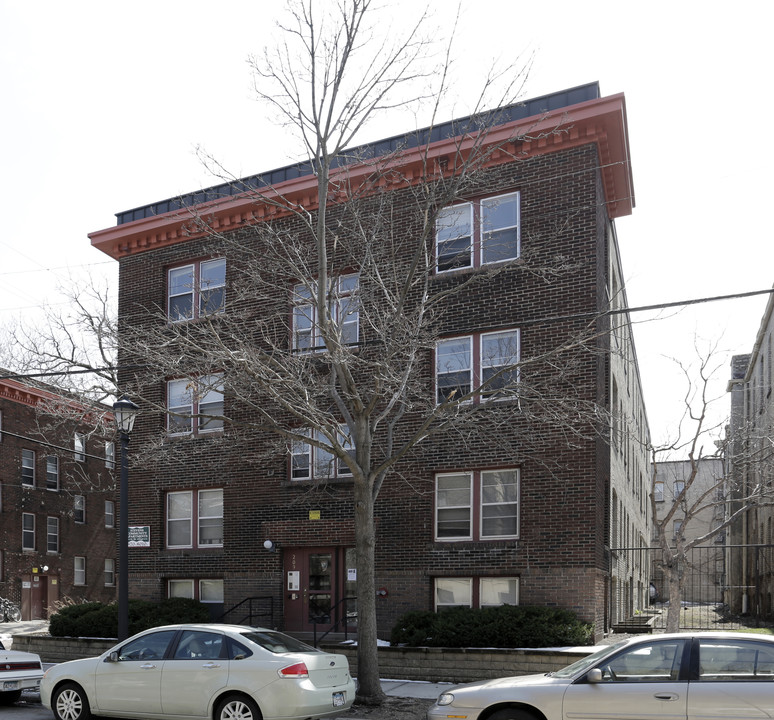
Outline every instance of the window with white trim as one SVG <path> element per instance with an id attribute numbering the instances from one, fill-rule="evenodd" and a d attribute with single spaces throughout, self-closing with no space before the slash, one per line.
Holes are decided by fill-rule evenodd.
<path id="1" fill-rule="evenodd" d="M 359 308 L 357 297 L 359 286 L 359 274 L 350 274 L 337 277 L 331 281 L 333 288 L 329 296 L 329 305 L 332 323 L 343 345 L 357 344 L 359 337 Z M 324 350 L 324 340 L 320 330 L 316 304 L 313 296 L 317 288 L 299 284 L 294 287 L 292 301 L 292 349 L 298 351 L 317 351 Z"/>
<path id="2" fill-rule="evenodd" d="M 309 442 L 295 441 L 291 443 L 291 480 L 327 480 L 344 477 L 350 478 L 352 473 L 344 460 L 336 457 L 326 449 L 318 447 Z M 346 425 L 341 425 L 339 431 L 337 440 L 342 449 L 350 455 L 354 454 L 354 445 Z M 319 430 L 314 433 L 318 440 L 327 445 L 331 444 Z M 303 434 L 311 438 L 312 430 L 306 430 Z"/>
<path id="3" fill-rule="evenodd" d="M 35 515 L 31 513 L 22 513 L 22 550 L 35 550 L 35 534 L 36 530 L 35 525 Z"/>
<path id="4" fill-rule="evenodd" d="M 520 334 L 518 328 L 439 340 L 436 346 L 436 397 L 439 404 L 464 397 L 477 388 L 482 388 L 474 400 L 505 399 L 516 395 L 519 380 Z"/>
<path id="5" fill-rule="evenodd" d="M 47 519 L 47 552 L 52 553 L 59 553 L 59 518 L 49 516 Z"/>
<path id="6" fill-rule="evenodd" d="M 59 457 L 49 455 L 46 459 L 46 487 L 48 490 L 57 491 L 59 490 Z"/>
<path id="7" fill-rule="evenodd" d="M 21 449 L 21 480 L 22 486 L 29 487 L 34 487 L 35 483 L 35 451 L 26 449 Z"/>
<path id="8" fill-rule="evenodd" d="M 168 597 L 180 597 L 198 600 L 203 603 L 224 603 L 224 587 L 222 579 L 203 579 L 172 579 L 168 580 Z"/>
<path id="9" fill-rule="evenodd" d="M 115 528 L 115 505 L 114 501 L 106 500 L 104 504 L 105 510 L 105 528 Z"/>
<path id="10" fill-rule="evenodd" d="M 435 539 L 439 541 L 484 540 L 514 538 L 519 537 L 519 469 L 501 469 L 469 472 L 444 473 L 436 475 L 436 496 Z"/>
<path id="11" fill-rule="evenodd" d="M 178 491 L 168 493 L 166 506 L 167 548 L 210 548 L 223 546 L 223 489 L 218 489 L 193 491 Z"/>
<path id="12" fill-rule="evenodd" d="M 82 586 L 86 584 L 86 558 L 82 556 L 74 556 L 74 585 Z"/>
<path id="13" fill-rule="evenodd" d="M 74 435 L 74 459 L 78 462 L 85 462 L 86 458 L 85 456 L 86 448 L 86 436 L 82 433 L 76 432 Z"/>
<path id="14" fill-rule="evenodd" d="M 167 285 L 167 299 L 168 317 L 173 323 L 224 312 L 225 306 L 226 262 L 224 258 L 200 261 L 169 269 Z"/>
<path id="15" fill-rule="evenodd" d="M 467 607 L 480 608 L 519 604 L 519 577 L 455 577 L 453 578 L 435 578 L 434 586 L 435 611 L 456 607 Z"/>
<path id="16" fill-rule="evenodd" d="M 84 495 L 74 495 L 74 508 L 73 512 L 74 522 L 78 524 L 84 524 L 86 521 L 86 503 Z"/>
<path id="17" fill-rule="evenodd" d="M 654 483 L 654 502 L 664 502 L 664 481 L 658 481 Z"/>
<path id="18" fill-rule="evenodd" d="M 111 470 L 115 469 L 115 446 L 114 442 L 110 441 L 105 441 L 105 467 Z"/>
<path id="19" fill-rule="evenodd" d="M 520 194 L 515 192 L 470 202 L 462 203 L 440 209 L 436 221 L 436 237 L 435 244 L 436 270 L 440 273 L 516 259 L 520 254 Z"/>
<path id="20" fill-rule="evenodd" d="M 224 395 L 223 374 L 217 373 L 192 379 L 186 378 L 167 381 L 167 429 L 170 435 L 194 434 L 194 435 L 223 430 Z"/>
<path id="21" fill-rule="evenodd" d="M 673 488 L 673 497 L 676 501 L 684 491 L 685 487 L 685 481 L 675 481 Z"/>
<path id="22" fill-rule="evenodd" d="M 104 565 L 104 586 L 115 586 L 115 560 L 111 558 L 105 558 Z"/>

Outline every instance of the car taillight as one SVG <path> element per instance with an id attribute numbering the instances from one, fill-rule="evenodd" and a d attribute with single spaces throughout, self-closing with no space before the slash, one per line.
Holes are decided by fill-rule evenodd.
<path id="1" fill-rule="evenodd" d="M 277 672 L 280 678 L 286 678 L 295 679 L 308 678 L 309 674 L 308 669 L 304 662 L 300 662 L 281 669 Z"/>

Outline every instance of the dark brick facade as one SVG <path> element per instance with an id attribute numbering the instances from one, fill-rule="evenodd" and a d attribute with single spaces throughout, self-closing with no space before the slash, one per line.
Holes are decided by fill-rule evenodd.
<path id="1" fill-rule="evenodd" d="M 83 600 L 110 602 L 115 601 L 115 582 L 106 585 L 105 560 L 115 561 L 115 526 L 106 527 L 106 501 L 115 502 L 114 472 L 105 465 L 105 436 L 94 434 L 94 425 L 72 421 L 57 422 L 53 430 L 38 413 L 39 405 L 52 399 L 51 391 L 17 381 L 0 381 L 0 411 L 2 415 L 2 439 L 0 443 L 0 551 L 2 555 L 0 594 L 21 605 L 24 619 L 45 618 L 58 601 Z M 74 453 L 75 432 L 85 435 L 84 461 L 76 461 Z M 27 468 L 34 476 L 30 485 L 30 474 L 22 478 L 22 451 L 26 451 Z M 50 458 L 56 458 L 58 485 L 54 483 L 53 462 L 51 476 L 47 475 Z M 23 524 L 25 517 L 29 524 L 23 549 Z M 76 506 L 76 496 L 83 497 L 83 514 Z M 83 574 L 75 577 L 76 556 Z M 49 519 L 56 521 L 49 529 Z"/>
<path id="2" fill-rule="evenodd" d="M 402 612 L 434 608 L 434 583 L 437 578 L 519 578 L 519 603 L 569 607 L 601 630 L 607 623 L 606 590 L 609 580 L 610 487 L 626 479 L 612 477 L 610 444 L 587 428 L 570 441 L 558 427 L 528 428 L 516 402 L 497 406 L 496 440 L 484 427 L 474 440 L 462 446 L 458 437 L 440 436 L 420 448 L 384 483 L 376 503 L 377 538 L 376 567 L 380 635 L 385 636 Z M 288 584 L 296 561 L 319 549 L 332 549 L 331 562 L 337 565 L 339 586 L 332 593 L 342 598 L 348 593 L 346 549 L 354 546 L 353 504 L 350 482 L 337 479 L 317 488 L 289 480 L 288 451 L 269 435 L 249 446 L 225 450 L 203 437 L 176 440 L 177 460 L 151 462 L 145 454 L 131 469 L 130 525 L 150 525 L 151 547 L 130 550 L 131 596 L 151 599 L 165 597 L 170 579 L 223 579 L 223 605 L 213 606 L 213 615 L 250 597 L 271 598 L 270 614 L 257 621 L 288 628 L 295 590 Z M 608 308 L 612 233 L 598 141 L 577 141 L 487 169 L 468 200 L 514 191 L 520 192 L 522 250 L 535 268 L 571 268 L 549 276 L 510 267 L 452 297 L 445 309 L 441 334 L 449 336 L 519 327 L 523 354 L 537 356 L 582 332 L 592 316 Z M 454 542 L 435 541 L 435 473 L 516 467 L 520 470 L 519 531 L 518 539 Z M 166 303 L 166 269 L 211 254 L 212 239 L 192 239 L 134 250 L 121 257 L 119 310 L 122 322 L 138 330 L 156 323 Z M 165 501 L 170 490 L 223 489 L 223 547 L 175 550 L 166 548 Z M 552 380 L 552 391 L 609 409 L 610 358 L 603 324 L 592 347 L 577 349 L 564 374 Z M 161 432 L 165 416 L 159 411 L 141 414 L 131 439 L 140 448 Z M 396 231 L 411 232 L 409 190 L 396 189 L 390 203 Z M 458 283 L 473 270 L 433 277 L 435 286 Z M 428 351 L 424 382 L 434 384 L 433 354 Z M 162 383 L 150 397 L 159 408 L 165 404 Z M 286 302 L 288 288 L 277 286 L 277 302 Z M 513 448 L 529 436 L 529 451 Z M 226 396 L 227 414 L 240 411 Z M 271 539 L 278 551 L 268 552 L 262 543 Z"/>

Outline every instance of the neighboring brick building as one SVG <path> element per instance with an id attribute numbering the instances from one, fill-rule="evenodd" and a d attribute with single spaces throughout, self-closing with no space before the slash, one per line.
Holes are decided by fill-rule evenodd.
<path id="1" fill-rule="evenodd" d="M 731 418 L 727 433 L 726 459 L 729 478 L 729 511 L 733 513 L 741 508 L 741 499 L 753 493 L 755 488 L 763 488 L 768 498 L 741 514 L 730 527 L 729 542 L 740 549 L 729 555 L 727 571 L 729 588 L 726 601 L 733 613 L 752 613 L 756 617 L 774 617 L 774 514 L 771 495 L 774 484 L 774 362 L 774 293 L 769 298 L 751 353 L 733 357 L 728 389 L 731 403 Z"/>
<path id="2" fill-rule="evenodd" d="M 591 84 L 508 108 L 491 137 L 509 137 L 521 129 L 530 136 L 492 157 L 475 190 L 442 212 L 435 247 L 434 287 L 450 286 L 490 262 L 483 251 L 474 257 L 468 246 L 488 241 L 477 225 L 491 211 L 512 254 L 497 255 L 500 271 L 447 300 L 434 350 L 427 350 L 421 383 L 441 397 L 486 372 L 483 347 L 490 342 L 497 360 L 552 351 L 561 339 L 582 332 L 598 313 L 617 312 L 599 319 L 591 348 L 574 350 L 572 367 L 550 390 L 574 394 L 580 407 L 595 403 L 602 411 L 578 433 L 551 427 L 527 428 L 516 401 L 492 407 L 509 421 L 486 439 L 433 438 L 387 479 L 376 501 L 377 540 L 376 559 L 380 635 L 385 637 L 401 612 L 451 605 L 528 604 L 568 606 L 604 631 L 614 619 L 647 605 L 648 566 L 614 561 L 611 552 L 620 544 L 642 543 L 650 535 L 647 514 L 647 427 L 627 308 L 613 218 L 631 213 L 633 194 L 623 95 L 600 98 L 597 84 Z M 208 390 L 195 395 L 191 381 L 170 377 L 145 390 L 144 412 L 137 420 L 131 446 L 139 448 L 165 431 L 174 454 L 144 455 L 131 469 L 130 524 L 150 527 L 150 546 L 130 550 L 130 595 L 156 600 L 168 595 L 187 595 L 212 603 L 214 616 L 252 597 L 268 614 L 253 620 L 295 631 L 311 630 L 315 616 L 323 630 L 335 604 L 355 595 L 353 502 L 346 467 L 328 465 L 324 480 L 314 474 L 321 459 L 308 443 L 280 447 L 272 434 L 233 449 L 209 440 L 226 432 L 218 421 L 199 426 L 184 416 L 203 410 L 232 416 L 248 411 L 225 390 L 216 368 L 205 378 Z M 234 299 L 239 261 L 213 246 L 213 239 L 191 222 L 191 205 L 222 233 L 237 233 L 247 241 L 266 216 L 281 228 L 294 225 L 277 207 L 264 214 L 251 197 L 222 185 L 202 193 L 120 213 L 118 226 L 91 234 L 93 245 L 120 261 L 119 316 L 123 327 L 142 334 L 205 312 L 238 312 L 252 301 Z M 412 146 L 408 136 L 370 146 L 375 155 L 401 144 L 402 182 L 389 187 L 392 229 L 399 234 L 413 231 L 407 213 L 414 165 L 425 145 Z M 286 352 L 317 348 L 314 321 L 306 315 L 298 292 L 278 278 L 275 301 L 293 321 L 286 333 Z M 266 173 L 259 178 L 291 202 L 314 206 L 314 181 L 304 164 Z M 560 258 L 574 270 L 551 277 L 515 273 L 521 249 L 544 267 Z M 437 128 L 430 149 L 440 169 L 457 146 L 451 124 Z M 337 289 L 344 303 L 358 276 L 343 274 Z M 341 327 L 359 342 L 369 327 Z M 515 446 L 530 431 L 530 453 Z M 166 407 L 177 416 L 146 411 Z M 488 487 L 501 500 L 486 502 Z M 454 245 L 464 235 L 467 246 Z"/>
<path id="3" fill-rule="evenodd" d="M 38 413 L 40 407 L 64 401 L 72 408 L 77 406 L 72 399 L 57 395 L 55 389 L 32 381 L 0 379 L 0 594 L 20 605 L 24 619 L 44 619 L 57 602 L 67 599 L 111 602 L 115 600 L 115 490 L 113 476 L 113 441 L 95 433 L 96 422 L 46 418 Z M 99 417 L 98 409 L 83 408 L 93 421 Z"/>

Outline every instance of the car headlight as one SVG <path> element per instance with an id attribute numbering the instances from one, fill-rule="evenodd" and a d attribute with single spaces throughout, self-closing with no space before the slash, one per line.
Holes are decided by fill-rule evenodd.
<path id="1" fill-rule="evenodd" d="M 452 704 L 454 700 L 454 695 L 451 693 L 442 693 L 438 698 L 436 702 L 440 706 L 444 706 Z"/>

